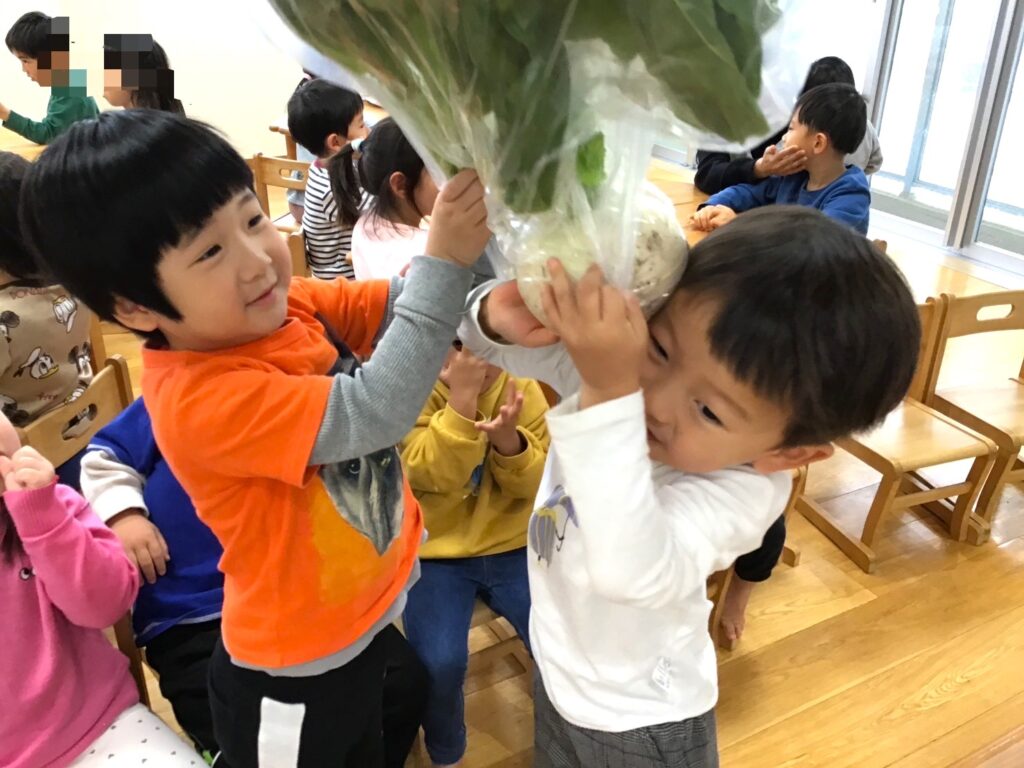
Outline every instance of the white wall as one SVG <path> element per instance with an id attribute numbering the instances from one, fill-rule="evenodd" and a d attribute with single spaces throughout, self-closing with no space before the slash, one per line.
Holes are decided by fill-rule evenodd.
<path id="1" fill-rule="evenodd" d="M 276 49 L 251 20 L 252 0 L 55 0 L 3 0 L 0 16 L 0 36 L 26 10 L 41 10 L 50 14 L 71 17 L 72 67 L 88 69 L 89 94 L 94 96 L 101 109 L 111 108 L 102 98 L 103 76 L 102 40 L 106 33 L 151 33 L 166 50 L 175 73 L 175 90 L 190 116 L 209 122 L 225 132 L 244 156 L 260 151 L 270 154 L 283 154 L 284 140 L 267 128 L 284 114 L 288 97 L 302 76 L 301 67 Z M 35 85 L 22 74 L 17 61 L 0 48 L 0 99 L 11 108 L 37 119 L 44 114 L 48 91 Z"/>

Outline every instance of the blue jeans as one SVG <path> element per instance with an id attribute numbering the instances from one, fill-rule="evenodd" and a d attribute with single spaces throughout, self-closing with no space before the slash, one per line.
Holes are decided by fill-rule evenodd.
<path id="1" fill-rule="evenodd" d="M 423 724 L 426 747 L 432 761 L 439 764 L 453 764 L 461 759 L 466 749 L 463 686 L 468 660 L 468 636 L 475 599 L 479 596 L 493 610 L 508 620 L 529 649 L 528 628 L 530 604 L 526 548 L 499 554 L 467 558 L 421 560 L 421 578 L 409 592 L 403 619 L 407 639 L 427 668 L 432 683 Z"/>

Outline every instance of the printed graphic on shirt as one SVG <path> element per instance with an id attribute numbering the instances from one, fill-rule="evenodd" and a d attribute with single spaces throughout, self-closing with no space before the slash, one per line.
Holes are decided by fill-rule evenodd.
<path id="1" fill-rule="evenodd" d="M 31 378 L 39 380 L 46 379 L 59 371 L 59 366 L 50 355 L 43 352 L 41 347 L 36 347 L 14 373 L 14 377 L 19 377 L 27 371 Z"/>
<path id="2" fill-rule="evenodd" d="M 77 367 L 79 376 L 84 380 L 91 380 L 93 373 L 91 362 L 91 347 L 89 342 L 85 342 L 80 347 L 76 345 L 71 350 L 68 357 L 68 361 Z"/>
<path id="3" fill-rule="evenodd" d="M 0 394 L 0 406 L 4 415 L 8 418 L 13 425 L 17 427 L 22 427 L 27 425 L 30 421 L 29 414 L 25 411 L 19 408 L 16 400 L 4 394 Z"/>
<path id="4" fill-rule="evenodd" d="M 528 528 L 529 548 L 536 554 L 538 559 L 549 565 L 552 561 L 554 553 L 561 551 L 569 521 L 578 529 L 579 523 L 571 499 L 565 492 L 562 486 L 557 486 L 541 507 L 531 517 Z"/>
<path id="5" fill-rule="evenodd" d="M 65 295 L 61 295 L 53 301 L 53 310 L 56 321 L 64 326 L 66 333 L 71 333 L 75 319 L 77 316 L 78 306 L 75 300 Z"/>
<path id="6" fill-rule="evenodd" d="M 388 448 L 360 458 L 321 467 L 319 474 L 339 515 L 354 528 L 369 539 L 379 555 L 383 555 L 400 532 L 404 511 L 402 477 L 398 452 L 395 448 Z"/>
<path id="7" fill-rule="evenodd" d="M 20 318 L 14 311 L 4 311 L 0 313 L 0 332 L 8 343 L 11 341 L 11 329 L 16 328 L 20 323 Z"/>

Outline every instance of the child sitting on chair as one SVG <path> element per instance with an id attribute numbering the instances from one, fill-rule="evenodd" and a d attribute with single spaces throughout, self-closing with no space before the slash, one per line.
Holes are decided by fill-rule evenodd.
<path id="1" fill-rule="evenodd" d="M 509 621 L 528 648 L 529 591 L 525 545 L 527 526 L 546 458 L 549 441 L 545 421 L 547 402 L 537 382 L 512 379 L 507 373 L 479 359 L 455 341 L 438 381 L 414 428 L 402 443 L 402 458 L 409 482 L 422 506 L 428 538 L 421 548 L 421 578 L 410 591 L 403 619 L 407 637 L 430 673 L 431 689 L 423 725 L 427 751 L 436 766 L 455 765 L 466 750 L 463 687 L 468 660 L 467 637 L 477 596 Z"/>
<path id="2" fill-rule="evenodd" d="M 363 100 L 359 94 L 320 79 L 312 79 L 300 85 L 288 101 L 288 129 L 297 143 L 316 156 L 308 171 L 304 193 L 302 222 L 308 261 L 312 275 L 320 279 L 353 278 L 354 272 L 348 260 L 352 245 L 352 225 L 344 223 L 339 214 L 339 207 L 335 199 L 327 166 L 330 159 L 342 151 L 351 151 L 351 142 L 367 136 Z"/>
<path id="3" fill-rule="evenodd" d="M 187 746 L 155 715 L 142 704 L 126 658 L 114 648 L 101 631 L 121 619 L 132 604 L 138 588 L 138 575 L 113 534 L 103 525 L 80 495 L 55 481 L 54 466 L 31 447 L 22 447 L 11 423 L 0 414 L 0 603 L 4 608 L 4 619 L 0 624 L 0 694 L 5 712 L 0 721 L 0 764 L 8 768 L 132 765 L 147 763 L 174 768 L 190 765 Z"/>
<path id="4" fill-rule="evenodd" d="M 42 12 L 29 12 L 20 17 L 8 31 L 5 41 L 9 50 L 19 61 L 25 74 L 38 85 L 52 89 L 46 115 L 42 121 L 33 121 L 0 103 L 0 118 L 6 128 L 37 144 L 47 144 L 77 121 L 96 117 L 99 113 L 94 98 L 86 96 L 86 79 L 84 70 L 69 70 L 69 56 L 70 38 L 68 17 L 52 18 Z"/>
<path id="5" fill-rule="evenodd" d="M 706 578 L 756 547 L 785 506 L 791 487 L 790 469 L 830 456 L 832 439 L 872 426 L 901 401 L 914 373 L 920 330 L 916 307 L 902 275 L 867 240 L 815 211 L 789 206 L 770 207 L 748 214 L 697 244 L 674 294 L 648 325 L 635 298 L 607 285 L 595 267 L 573 286 L 556 260 L 549 263 L 552 280 L 543 301 L 551 331 L 530 315 L 514 283 L 482 285 L 458 334 L 473 352 L 515 374 L 546 380 L 566 399 L 547 415 L 552 448 L 529 531 L 532 648 L 539 675 L 535 689 L 536 765 L 714 766 L 718 765 L 714 713 L 717 696 L 716 657 L 709 633 Z"/>
<path id="6" fill-rule="evenodd" d="M 865 174 L 858 166 L 845 164 L 846 156 L 857 149 L 866 132 L 866 106 L 863 98 L 852 85 L 834 83 L 815 87 L 801 95 L 794 110 L 788 131 L 783 138 L 783 146 L 801 148 L 806 156 L 805 170 L 785 176 L 775 176 L 756 184 L 737 184 L 713 195 L 693 215 L 692 223 L 699 230 L 712 230 L 725 224 L 744 211 L 771 204 L 794 204 L 815 208 L 863 235 L 867 233 L 871 200 L 870 189 Z"/>
<path id="7" fill-rule="evenodd" d="M 23 241 L 18 220 L 18 201 L 22 182 L 30 166 L 27 160 L 13 153 L 0 152 L 0 402 L 3 414 L 17 427 L 24 427 L 48 411 L 75 400 L 85 391 L 92 379 L 90 333 L 93 314 L 62 287 L 42 278 L 38 267 Z M 78 460 L 77 456 L 57 469 L 63 483 L 78 488 Z"/>

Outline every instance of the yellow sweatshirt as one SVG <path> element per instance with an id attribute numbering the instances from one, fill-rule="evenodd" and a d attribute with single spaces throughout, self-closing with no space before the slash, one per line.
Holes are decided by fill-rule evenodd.
<path id="1" fill-rule="evenodd" d="M 402 443 L 402 459 L 407 478 L 422 508 L 429 539 L 419 549 L 422 558 L 455 558 L 497 554 L 525 546 L 527 527 L 542 474 L 550 441 L 545 422 L 547 402 L 538 384 L 531 380 L 515 380 L 515 386 L 525 395 L 517 429 L 527 442 L 527 448 L 517 456 L 504 456 L 491 449 L 486 435 L 476 429 L 473 423 L 448 406 L 449 388 L 438 381 L 413 430 Z M 497 415 L 503 402 L 508 374 L 503 372 L 488 390 L 481 394 L 477 401 L 478 420 L 490 419 Z"/>

